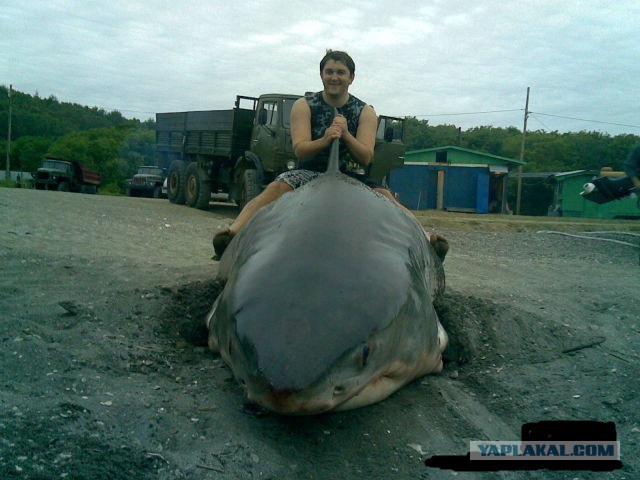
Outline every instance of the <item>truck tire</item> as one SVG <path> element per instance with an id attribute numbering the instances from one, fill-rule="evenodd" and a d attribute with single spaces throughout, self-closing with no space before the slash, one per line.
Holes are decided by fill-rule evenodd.
<path id="1" fill-rule="evenodd" d="M 185 204 L 185 169 L 184 162 L 175 159 L 170 165 L 169 169 L 167 187 L 167 194 L 171 203 L 180 204 Z"/>
<path id="2" fill-rule="evenodd" d="M 58 184 L 57 189 L 59 191 L 65 192 L 69 192 L 70 190 L 70 186 L 68 182 L 62 182 Z"/>
<path id="3" fill-rule="evenodd" d="M 153 191 L 153 198 L 158 199 L 162 197 L 161 186 L 156 186 Z"/>
<path id="4" fill-rule="evenodd" d="M 208 209 L 211 196 L 211 188 L 208 176 L 202 169 L 198 167 L 197 163 L 190 163 L 186 170 L 186 187 L 185 191 L 186 203 L 189 206 L 204 210 Z"/>
<path id="5" fill-rule="evenodd" d="M 260 187 L 258 183 L 258 175 L 256 170 L 252 169 L 246 169 L 243 174 L 241 199 L 239 203 L 240 211 L 245 207 L 247 203 L 257 196 L 260 192 Z"/>

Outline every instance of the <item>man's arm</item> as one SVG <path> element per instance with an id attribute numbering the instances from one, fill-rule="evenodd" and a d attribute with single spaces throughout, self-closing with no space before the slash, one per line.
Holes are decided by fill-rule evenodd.
<path id="1" fill-rule="evenodd" d="M 372 161 L 375 144 L 375 136 L 377 128 L 377 117 L 373 108 L 367 105 L 360 114 L 358 130 L 355 137 L 349 132 L 345 116 L 338 115 L 330 127 L 325 131 L 325 135 L 321 139 L 311 140 L 311 113 L 305 98 L 300 98 L 293 104 L 291 115 L 291 133 L 294 152 L 297 158 L 312 157 L 329 147 L 334 139 L 342 138 L 354 159 L 363 166 L 369 165 Z"/>
<path id="2" fill-rule="evenodd" d="M 339 125 L 342 130 L 342 138 L 353 157 L 359 164 L 365 167 L 369 165 L 373 159 L 375 144 L 375 137 L 377 129 L 377 117 L 374 110 L 371 106 L 367 105 L 360 114 L 358 129 L 355 137 L 348 131 L 346 118 L 339 116 L 334 120 L 334 124 Z"/>
<path id="3" fill-rule="evenodd" d="M 291 113 L 291 133 L 293 149 L 297 158 L 312 157 L 329 147 L 334 139 L 340 138 L 342 131 L 340 127 L 332 124 L 326 131 L 323 137 L 316 140 L 312 140 L 311 131 L 311 112 L 309 106 L 304 98 L 300 98 L 294 103 Z"/>
<path id="4" fill-rule="evenodd" d="M 625 169 L 625 173 L 630 177 L 636 189 L 640 189 L 640 144 L 632 150 L 625 161 L 624 165 Z"/>

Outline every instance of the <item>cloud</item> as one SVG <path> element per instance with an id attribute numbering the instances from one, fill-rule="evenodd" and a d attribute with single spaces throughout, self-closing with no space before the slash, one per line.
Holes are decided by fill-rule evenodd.
<path id="1" fill-rule="evenodd" d="M 6 0 L 0 8 L 0 82 L 25 92 L 55 95 L 62 100 L 123 110 L 146 119 L 148 112 L 192 109 L 229 108 L 237 94 L 257 95 L 268 92 L 297 93 L 321 88 L 317 65 L 326 48 L 350 51 L 358 67 L 353 93 L 376 106 L 377 112 L 401 116 L 524 108 L 525 89 L 530 85 L 532 111 L 638 125 L 640 116 L 635 102 L 640 65 L 636 58 L 640 35 L 635 20 L 640 17 L 640 5 L 630 0 L 616 2 L 588 1 L 473 2 L 466 0 L 400 2 L 353 0 L 347 7 L 294 0 L 213 1 L 203 2 L 169 1 L 36 1 Z M 429 118 L 432 123 L 456 123 L 466 128 L 478 124 L 522 125 L 521 112 Z M 548 117 L 543 122 L 551 129 L 601 129 L 616 133 L 624 131 L 640 134 L 638 129 L 574 122 Z"/>

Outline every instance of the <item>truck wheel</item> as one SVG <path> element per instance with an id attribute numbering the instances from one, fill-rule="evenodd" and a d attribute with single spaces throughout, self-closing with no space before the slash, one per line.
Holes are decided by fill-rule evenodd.
<path id="1" fill-rule="evenodd" d="M 66 192 L 70 191 L 70 186 L 68 182 L 60 182 L 62 183 L 58 184 L 57 190 L 60 191 Z"/>
<path id="2" fill-rule="evenodd" d="M 175 159 L 170 165 L 169 170 L 167 186 L 167 194 L 171 203 L 180 204 L 185 204 L 185 171 L 184 162 Z"/>
<path id="3" fill-rule="evenodd" d="M 197 163 L 190 163 L 186 170 L 186 188 L 185 192 L 186 196 L 186 202 L 189 206 L 204 210 L 208 209 L 211 196 L 211 188 L 208 176 L 202 169 L 198 167 Z"/>
<path id="4" fill-rule="evenodd" d="M 157 199 L 161 198 L 162 195 L 161 190 L 161 186 L 156 186 L 153 191 L 153 198 Z"/>
<path id="5" fill-rule="evenodd" d="M 243 172 L 242 189 L 242 193 L 241 200 L 239 204 L 240 210 L 241 210 L 245 207 L 247 203 L 257 196 L 260 192 L 260 187 L 258 184 L 258 178 L 257 171 L 253 169 L 248 169 Z"/>

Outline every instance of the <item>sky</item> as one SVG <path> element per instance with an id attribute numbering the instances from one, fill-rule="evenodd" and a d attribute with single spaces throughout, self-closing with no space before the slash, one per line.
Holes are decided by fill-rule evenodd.
<path id="1" fill-rule="evenodd" d="M 628 133 L 640 135 L 640 3 L 636 0 L 531 0 L 527 1 L 481 0 L 355 0 L 336 2 L 285 0 L 187 1 L 137 0 L 0 0 L 0 83 L 25 93 L 122 112 L 124 116 L 148 119 L 158 112 L 232 108 L 236 95 L 258 96 L 265 93 L 301 93 L 320 90 L 319 62 L 327 48 L 347 51 L 356 61 L 356 76 L 350 92 L 373 106 L 379 114 L 428 120 L 431 125 L 454 124 L 465 129 L 483 125 L 523 127 L 526 92 L 530 86 L 528 130 L 599 131 L 613 135 Z"/>

